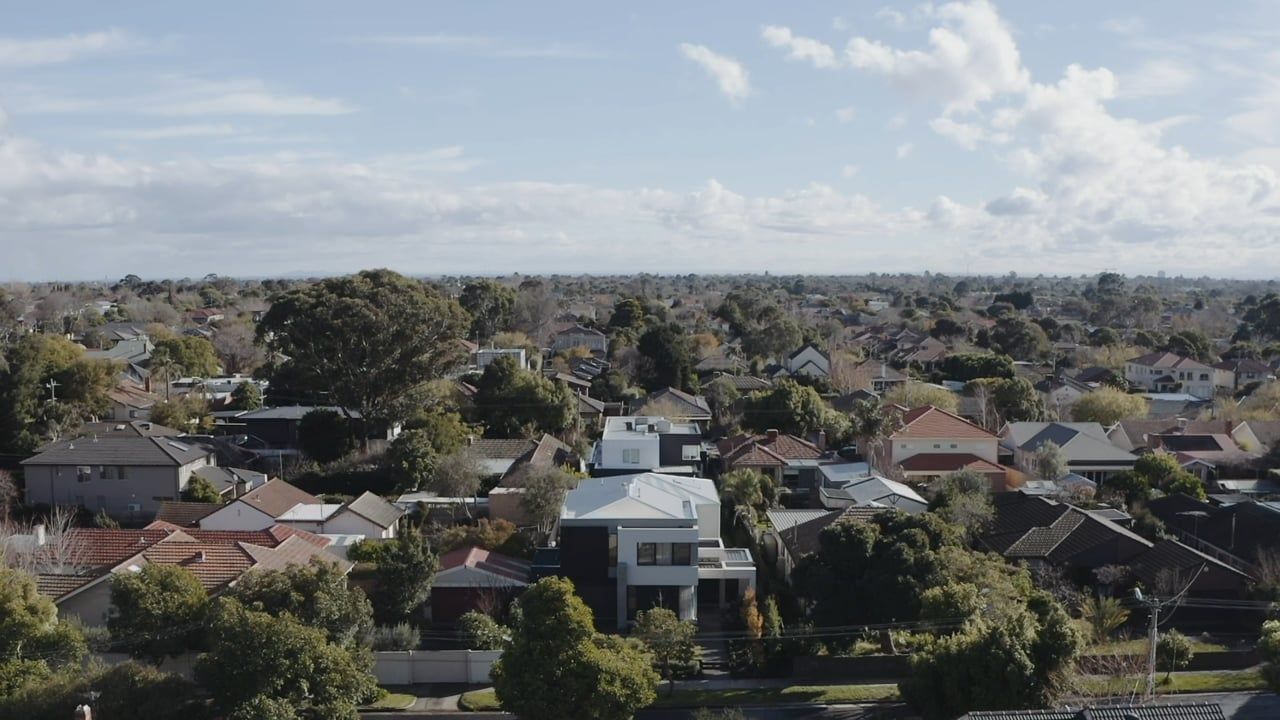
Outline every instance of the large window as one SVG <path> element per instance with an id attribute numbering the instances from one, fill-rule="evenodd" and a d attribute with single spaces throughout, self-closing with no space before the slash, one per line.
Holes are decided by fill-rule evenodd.
<path id="1" fill-rule="evenodd" d="M 657 543 L 639 543 L 637 547 L 637 565 L 656 565 Z"/>
<path id="2" fill-rule="evenodd" d="M 693 543 L 638 543 L 637 548 L 637 564 L 643 566 L 688 566 L 694 564 Z"/>
<path id="3" fill-rule="evenodd" d="M 625 464 L 639 464 L 640 461 L 639 456 L 639 448 L 628 448 L 622 450 L 622 462 Z"/>

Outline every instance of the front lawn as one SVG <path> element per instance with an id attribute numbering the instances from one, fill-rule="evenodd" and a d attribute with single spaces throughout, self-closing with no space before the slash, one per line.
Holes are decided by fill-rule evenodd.
<path id="1" fill-rule="evenodd" d="M 900 700 L 896 684 L 877 684 L 873 685 L 834 685 L 812 686 L 801 685 L 780 687 L 679 690 L 669 697 L 664 687 L 659 687 L 659 699 L 654 705 L 660 707 L 715 707 L 733 705 L 763 705 L 796 703 L 845 704 Z M 465 693 L 458 703 L 463 710 L 474 712 L 501 710 L 493 689 L 486 689 Z"/>
<path id="2" fill-rule="evenodd" d="M 416 696 L 402 693 L 386 693 L 383 697 L 362 709 L 371 710 L 405 710 L 412 706 L 417 700 Z"/>

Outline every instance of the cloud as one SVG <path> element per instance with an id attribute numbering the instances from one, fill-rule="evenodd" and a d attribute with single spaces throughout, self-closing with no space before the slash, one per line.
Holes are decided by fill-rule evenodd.
<path id="1" fill-rule="evenodd" d="M 144 128 L 120 129 L 103 131 L 103 136 L 126 140 L 159 140 L 200 137 L 232 135 L 236 130 L 229 124 L 190 124 Z"/>
<path id="2" fill-rule="evenodd" d="M 605 54 L 590 49 L 560 44 L 532 45 L 520 44 L 494 37 L 475 35 L 462 35 L 443 33 L 384 35 L 361 38 L 361 42 L 369 44 L 423 48 L 444 51 L 451 51 L 504 59 L 554 59 L 589 60 L 602 58 Z"/>
<path id="3" fill-rule="evenodd" d="M 1146 27 L 1145 20 L 1139 17 L 1119 17 L 1105 20 L 1101 25 L 1102 30 L 1110 33 L 1122 35 L 1135 35 L 1144 31 Z"/>
<path id="4" fill-rule="evenodd" d="M 107 112 L 178 117 L 239 116 L 328 116 L 348 114 L 356 111 L 355 107 L 341 99 L 283 91 L 270 87 L 260 79 L 210 79 L 186 75 L 166 75 L 154 80 L 150 86 L 133 95 L 98 95 L 66 96 L 50 93 L 41 88 L 23 87 L 8 96 L 17 112 L 26 114 L 99 113 Z"/>
<path id="5" fill-rule="evenodd" d="M 833 68 L 839 65 L 836 53 L 833 48 L 819 41 L 809 38 L 794 35 L 789 28 L 777 26 L 765 26 L 762 30 L 762 39 L 772 47 L 788 49 L 787 59 L 811 63 L 818 68 Z"/>
<path id="6" fill-rule="evenodd" d="M 1253 91 L 1243 99 L 1242 103 L 1244 107 L 1241 111 L 1228 116 L 1224 123 L 1230 130 L 1247 140 L 1272 144 L 1280 142 L 1280 79 L 1270 75 L 1255 78 L 1256 85 Z"/>
<path id="7" fill-rule="evenodd" d="M 856 115 L 856 109 L 853 107 L 844 107 L 836 110 L 834 114 L 837 120 L 842 123 L 848 123 L 855 119 Z"/>
<path id="8" fill-rule="evenodd" d="M 1019 50 L 1008 26 L 988 0 L 972 0 L 968 2 L 950 2 L 934 10 L 932 15 L 941 23 L 930 31 L 928 50 L 901 50 L 861 37 L 852 38 L 845 49 L 851 67 L 884 76 L 900 88 L 918 97 L 941 102 L 948 114 L 972 110 L 979 104 L 1001 95 L 1014 94 L 1025 90 L 1029 83 L 1029 72 L 1022 66 Z"/>
<path id="9" fill-rule="evenodd" d="M 913 153 L 915 145 L 909 142 L 898 145 L 896 149 L 896 157 L 900 159 L 905 159 Z"/>
<path id="10" fill-rule="evenodd" d="M 1004 144 L 1010 140 L 1008 134 L 1001 132 L 993 132 L 979 124 L 958 122 L 947 116 L 943 116 L 930 120 L 930 128 L 936 133 L 952 140 L 965 149 L 972 150 L 981 142 L 988 142 L 996 144 Z"/>
<path id="11" fill-rule="evenodd" d="M 700 66 L 705 72 L 715 80 L 721 92 L 736 104 L 746 99 L 752 92 L 747 71 L 741 63 L 734 59 L 714 52 L 705 46 L 687 43 L 683 43 L 679 46 L 683 55 Z"/>
<path id="12" fill-rule="evenodd" d="M 1185 92 L 1196 82 L 1197 76 L 1195 69 L 1180 61 L 1171 59 L 1159 59 L 1145 62 L 1131 72 L 1121 75 L 1119 81 L 1119 97 L 1126 99 L 1138 99 L 1142 98 L 1177 95 Z"/>
<path id="13" fill-rule="evenodd" d="M 86 57 L 131 51 L 146 47 L 146 42 L 119 29 L 112 29 L 82 34 L 71 34 L 57 37 L 37 38 L 0 38 L 0 68 L 18 68 L 67 63 Z"/>

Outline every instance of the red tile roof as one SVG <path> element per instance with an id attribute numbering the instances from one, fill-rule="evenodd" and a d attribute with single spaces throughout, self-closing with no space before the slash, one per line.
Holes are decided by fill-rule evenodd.
<path id="1" fill-rule="evenodd" d="M 443 571 L 465 566 L 474 568 L 512 580 L 524 583 L 529 581 L 531 566 L 527 561 L 475 547 L 462 547 L 447 553 L 440 558 L 440 570 Z"/>
<path id="2" fill-rule="evenodd" d="M 894 439 L 923 438 L 971 439 L 995 440 L 996 436 L 980 427 L 971 423 L 956 415 L 933 406 L 923 406 L 909 411 L 903 417 L 903 426 L 890 437 Z"/>

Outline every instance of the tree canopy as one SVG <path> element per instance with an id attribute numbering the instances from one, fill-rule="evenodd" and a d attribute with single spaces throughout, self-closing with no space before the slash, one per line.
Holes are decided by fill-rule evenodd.
<path id="1" fill-rule="evenodd" d="M 771 429 L 802 436 L 822 430 L 827 431 L 829 436 L 847 434 L 847 421 L 830 407 L 813 388 L 802 385 L 791 379 L 782 379 L 769 389 L 753 393 L 743 401 L 743 424 L 756 432 L 764 432 Z"/>
<path id="2" fill-rule="evenodd" d="M 637 347 L 642 359 L 639 374 L 640 383 L 650 391 L 671 387 L 684 390 L 692 389 L 694 359 L 691 352 L 687 336 L 679 325 L 672 323 L 660 323 L 652 326 L 640 336 Z"/>
<path id="3" fill-rule="evenodd" d="M 336 404 L 359 411 L 367 418 L 396 419 L 406 414 L 401 405 L 427 382 L 456 367 L 461 359 L 461 346 L 456 342 L 465 333 L 465 314 L 459 305 L 428 285 L 387 270 L 370 270 L 351 276 L 331 278 L 278 295 L 258 326 L 258 336 L 270 350 L 290 359 L 274 371 L 293 394 L 325 404 Z"/>
<path id="4" fill-rule="evenodd" d="M 1145 417 L 1147 410 L 1147 402 L 1141 397 L 1108 386 L 1104 386 L 1082 396 L 1071 407 L 1071 418 L 1078 422 L 1096 422 L 1105 427 L 1110 427 L 1121 420 Z"/>
<path id="5" fill-rule="evenodd" d="M 110 362 L 86 359 L 81 348 L 56 335 L 27 334 L 5 349 L 0 360 L 0 450 L 17 453 L 29 453 L 44 442 L 62 437 L 91 417 L 104 415 L 108 405 L 106 393 L 116 384 L 116 370 Z"/>
<path id="6" fill-rule="evenodd" d="M 349 586 L 346 576 L 335 563 L 314 559 L 306 565 L 293 564 L 282 570 L 255 570 L 245 574 L 226 594 L 252 611 L 264 612 L 277 617 L 287 614 L 308 626 L 323 629 L 330 642 L 354 648 L 373 626 L 372 607 L 365 593 Z"/>
<path id="7" fill-rule="evenodd" d="M 538 433 L 560 433 L 574 426 L 577 416 L 575 401 L 570 390 L 563 384 L 520 368 L 511 357 L 499 357 L 489 364 L 477 383 L 474 404 L 475 419 L 484 425 L 486 437 L 508 438 L 517 437 L 530 437 Z"/>
<path id="8" fill-rule="evenodd" d="M 208 608 L 206 591 L 198 579 L 190 570 L 176 565 L 146 564 L 137 572 L 127 572 L 114 575 L 111 580 L 111 609 L 108 625 L 113 637 L 124 644 L 132 656 L 159 664 L 167 656 L 176 656 L 198 646 L 204 630 L 203 626 Z"/>
<path id="9" fill-rule="evenodd" d="M 187 376 L 205 378 L 217 376 L 221 371 L 221 364 L 213 345 L 205 338 L 189 336 L 179 336 L 171 338 L 160 339 L 155 342 L 155 348 L 152 354 L 153 363 L 165 364 L 170 361 L 179 366 Z"/>
<path id="10" fill-rule="evenodd" d="M 459 299 L 459 304 L 471 316 L 470 337 L 483 341 L 491 338 L 497 333 L 510 327 L 513 320 L 516 297 L 515 291 L 493 280 L 485 279 L 472 282 L 465 285 Z"/>

